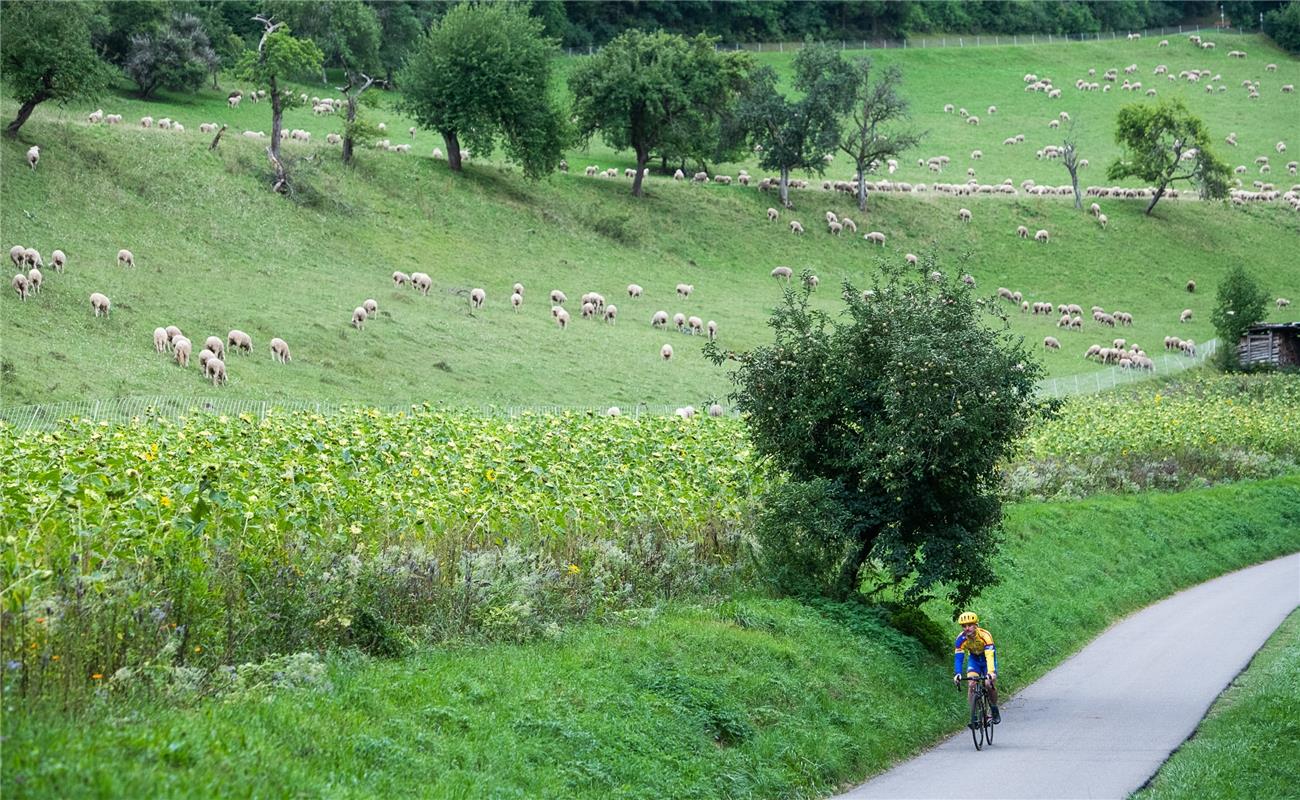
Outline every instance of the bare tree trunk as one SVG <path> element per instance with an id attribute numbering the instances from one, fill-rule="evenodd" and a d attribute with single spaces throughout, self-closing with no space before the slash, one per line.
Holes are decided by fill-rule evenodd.
<path id="1" fill-rule="evenodd" d="M 1145 212 L 1146 216 L 1151 214 L 1155 206 L 1163 196 L 1166 190 L 1166 185 L 1162 184 L 1157 190 L 1152 199 Z"/>
<path id="2" fill-rule="evenodd" d="M 867 193 L 864 167 L 860 162 L 857 166 L 857 203 L 860 212 L 865 213 L 867 206 Z"/>
<path id="3" fill-rule="evenodd" d="M 43 94 L 38 94 L 25 102 L 20 108 L 17 117 L 6 127 L 5 134 L 9 137 L 16 137 L 21 126 L 25 123 L 37 104 L 48 98 Z"/>
<path id="4" fill-rule="evenodd" d="M 350 164 L 353 156 L 354 144 L 354 140 L 352 134 L 352 126 L 355 121 L 357 100 L 355 96 L 349 93 L 347 96 L 347 112 L 345 132 L 342 144 L 342 161 L 346 164 Z"/>
<path id="5" fill-rule="evenodd" d="M 227 128 L 227 124 L 222 124 L 216 134 L 209 147 L 210 152 L 214 150 L 218 147 L 220 139 Z"/>
<path id="6" fill-rule="evenodd" d="M 788 208 L 792 208 L 789 198 L 789 168 L 782 166 L 779 187 L 779 191 L 780 197 L 783 207 Z"/>
<path id="7" fill-rule="evenodd" d="M 273 75 L 269 82 L 273 114 L 272 127 L 272 140 L 268 148 L 268 154 L 275 171 L 275 179 L 273 183 L 273 190 L 283 194 L 288 193 L 290 188 L 287 174 L 280 156 L 281 135 L 282 127 L 282 98 L 278 90 L 277 81 Z"/>
<path id="8" fill-rule="evenodd" d="M 455 131 L 443 131 L 442 133 L 447 151 L 447 156 L 449 167 L 452 171 L 458 172 L 462 171 L 462 164 L 458 136 Z"/>
<path id="9" fill-rule="evenodd" d="M 637 153 L 637 165 L 635 175 L 633 181 L 632 194 L 636 197 L 642 197 L 644 193 L 642 187 L 643 179 L 645 168 L 649 158 L 648 152 L 639 150 Z"/>
<path id="10" fill-rule="evenodd" d="M 1067 162 L 1066 166 L 1071 178 L 1074 198 L 1074 205 L 1076 210 L 1082 210 L 1082 204 L 1077 171 L 1077 164 L 1072 162 Z"/>

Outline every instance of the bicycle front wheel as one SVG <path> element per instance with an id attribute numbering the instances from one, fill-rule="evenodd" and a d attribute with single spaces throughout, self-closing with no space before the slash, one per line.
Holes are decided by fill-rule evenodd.
<path id="1" fill-rule="evenodd" d="M 992 720 L 991 713 L 986 699 L 985 701 L 981 703 L 982 707 L 981 712 L 981 726 L 983 727 L 986 743 L 990 745 L 993 743 L 994 733 L 994 726 Z"/>
<path id="2" fill-rule="evenodd" d="M 972 716 L 974 723 L 971 727 L 971 732 L 975 747 L 977 751 L 982 749 L 985 739 L 985 728 L 984 721 L 987 716 L 987 711 L 984 698 L 981 694 L 974 698 L 972 709 Z"/>

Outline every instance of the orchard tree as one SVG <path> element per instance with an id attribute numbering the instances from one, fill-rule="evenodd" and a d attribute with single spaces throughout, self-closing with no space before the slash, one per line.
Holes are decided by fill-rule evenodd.
<path id="1" fill-rule="evenodd" d="M 739 131 L 753 144 L 762 168 L 780 172 L 780 197 L 783 205 L 789 208 L 789 175 L 795 169 L 823 174 L 828 158 L 840 145 L 840 117 L 848 112 L 854 102 L 856 81 L 853 67 L 846 62 L 831 47 L 809 43 L 795 56 L 793 88 L 798 95 L 797 99 L 789 99 L 778 90 L 776 73 L 769 66 L 759 70 L 738 107 L 737 122 Z"/>
<path id="2" fill-rule="evenodd" d="M 526 7 L 502 3 L 456 5 L 422 37 L 397 78 L 403 90 L 402 110 L 415 119 L 420 127 L 438 132 L 444 138 L 449 166 L 454 172 L 462 169 L 461 148 L 486 157 L 499 139 L 508 158 L 521 166 L 526 176 L 536 178 L 553 171 L 560 162 L 566 138 L 565 120 L 552 99 L 550 74 L 558 49 L 555 41 L 542 36 L 542 23 L 528 15 Z"/>
<path id="3" fill-rule="evenodd" d="M 1211 313 L 1211 321 L 1215 328 L 1220 344 L 1216 357 L 1221 368 L 1225 370 L 1234 370 L 1240 368 L 1237 349 L 1240 339 L 1250 327 L 1266 318 L 1269 292 L 1261 285 L 1239 264 L 1233 264 L 1217 290 L 1215 307 Z"/>
<path id="4" fill-rule="evenodd" d="M 391 87 L 394 83 L 394 74 L 404 63 L 409 53 L 419 39 L 425 27 L 416 9 L 410 3 L 385 1 L 379 2 L 370 1 L 375 10 L 381 27 L 379 55 L 386 83 Z M 421 4 L 422 9 L 429 9 L 429 4 Z"/>
<path id="5" fill-rule="evenodd" d="M 321 51 L 312 41 L 293 37 L 284 23 L 260 15 L 253 17 L 265 27 L 256 50 L 246 52 L 235 69 L 239 77 L 257 87 L 267 86 L 272 110 L 272 133 L 267 152 L 275 172 L 272 190 L 286 194 L 291 190 L 287 172 L 280 155 L 282 115 L 286 108 L 301 104 L 298 93 L 280 83 L 294 77 L 317 73 L 323 57 Z"/>
<path id="6" fill-rule="evenodd" d="M 867 204 L 866 174 L 892 158 L 916 146 L 924 136 L 921 132 L 897 127 L 908 115 L 908 103 L 899 93 L 903 74 L 896 64 L 876 71 L 870 58 L 864 58 L 853 63 L 852 99 L 847 123 L 840 136 L 839 149 L 854 161 L 856 175 L 858 208 L 865 212 Z"/>
<path id="7" fill-rule="evenodd" d="M 358 101 L 366 91 L 377 83 L 385 85 L 371 77 L 380 67 L 381 30 L 378 17 L 374 9 L 358 0 L 342 0 L 327 4 L 324 10 L 329 20 L 329 35 L 321 41 L 326 58 L 343 69 L 348 84 L 338 89 L 348 100 L 342 146 L 342 159 L 346 164 L 351 162 L 356 144 L 371 139 L 378 130 L 375 126 L 357 120 Z"/>
<path id="8" fill-rule="evenodd" d="M 1072 120 L 1063 141 L 1061 150 L 1062 162 L 1071 179 L 1075 209 L 1082 210 L 1082 197 L 1079 187 L 1078 171 L 1079 167 L 1079 156 L 1077 150 L 1077 135 L 1074 121 Z"/>
<path id="9" fill-rule="evenodd" d="M 166 26 L 149 32 L 133 34 L 130 48 L 123 67 L 125 74 L 139 86 L 141 99 L 147 99 L 159 88 L 191 92 L 201 88 L 209 73 L 215 74 L 220 61 L 201 22 L 195 15 L 175 15 Z"/>
<path id="10" fill-rule="evenodd" d="M 19 103 L 18 116 L 5 128 L 6 135 L 14 137 L 38 104 L 51 100 L 63 105 L 72 100 L 92 99 L 105 89 L 112 70 L 93 51 L 90 41 L 90 26 L 93 10 L 91 4 L 80 2 L 52 3 L 41 0 L 8 0 L 0 5 L 0 70 L 3 74 L 5 87 Z"/>
<path id="11" fill-rule="evenodd" d="M 646 165 L 655 151 L 665 157 L 695 158 L 702 160 L 718 153 L 721 116 L 733 105 L 752 70 L 752 59 L 747 53 L 718 53 L 713 39 L 703 35 L 691 39 L 663 32 L 647 33 L 634 29 L 624 32 L 594 55 L 583 60 L 574 70 L 569 79 L 579 137 L 587 140 L 598 131 L 605 142 L 616 150 L 632 149 L 637 163 L 631 194 L 641 196 Z"/>
<path id="12" fill-rule="evenodd" d="M 1156 190 L 1146 210 L 1148 216 L 1173 183 L 1186 181 L 1197 187 L 1204 199 L 1221 198 L 1227 194 L 1229 169 L 1212 151 L 1210 134 L 1202 120 L 1189 112 L 1181 100 L 1165 100 L 1155 104 L 1134 104 L 1121 107 L 1117 119 L 1116 141 L 1124 150 L 1124 154 L 1109 166 L 1108 177 L 1113 180 L 1135 177 L 1155 186 Z"/>
<path id="13" fill-rule="evenodd" d="M 978 298 L 949 270 L 937 282 L 926 276 L 938 268 L 933 255 L 927 255 L 920 270 L 880 260 L 878 276 L 866 296 L 847 282 L 842 289 L 846 308 L 837 318 L 809 306 L 810 289 L 789 290 L 769 321 L 775 340 L 745 353 L 724 352 L 711 342 L 704 351 L 716 364 L 735 362 L 733 399 L 757 451 L 783 476 L 764 496 L 756 531 L 769 575 L 778 589 L 791 594 L 820 594 L 843 599 L 856 595 L 865 586 L 900 589 L 909 604 L 941 594 L 960 605 L 997 580 L 993 572 L 1001 514 L 999 468 L 1039 412 L 1033 397 L 1041 370 L 1021 338 L 1010 333 L 1005 317 L 990 326 L 989 313 L 998 313 L 989 300 Z"/>

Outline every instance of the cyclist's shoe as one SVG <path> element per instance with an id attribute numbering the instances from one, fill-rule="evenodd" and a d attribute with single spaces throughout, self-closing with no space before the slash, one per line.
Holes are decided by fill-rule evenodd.
<path id="1" fill-rule="evenodd" d="M 997 706 L 991 706 L 992 717 L 992 721 L 994 725 L 1000 724 L 1001 720 L 999 710 Z"/>

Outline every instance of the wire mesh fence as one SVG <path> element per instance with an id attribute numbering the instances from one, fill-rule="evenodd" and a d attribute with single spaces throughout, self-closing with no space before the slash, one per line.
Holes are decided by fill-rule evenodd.
<path id="1" fill-rule="evenodd" d="M 991 46 L 1029 46 L 1118 40 L 1130 37 L 1157 38 L 1182 35 L 1221 36 L 1240 36 L 1255 33 L 1259 31 L 1225 27 L 1185 26 L 1181 25 L 1140 30 L 1061 34 L 1041 33 L 1017 34 L 926 35 L 902 39 L 868 38 L 820 40 L 816 43 L 834 46 L 841 50 L 903 49 L 927 48 L 957 48 Z M 752 42 L 718 43 L 715 48 L 722 51 L 779 52 L 798 52 L 807 44 L 803 41 L 782 42 Z M 600 50 L 599 46 L 593 46 L 565 48 L 569 56 L 594 54 Z"/>
<path id="2" fill-rule="evenodd" d="M 203 414 L 235 416 L 247 414 L 259 419 L 271 414 L 333 413 L 361 409 L 377 409 L 386 413 L 402 413 L 439 407 L 424 403 L 383 404 L 279 399 L 263 400 L 217 397 L 138 396 L 7 407 L 0 408 L 0 419 L 17 432 L 52 427 L 62 420 L 75 419 L 123 423 L 135 420 L 172 419 Z M 1215 351 L 1216 339 L 1199 345 L 1195 357 L 1166 355 L 1154 358 L 1155 368 L 1149 371 L 1116 367 L 1078 375 L 1042 380 L 1038 386 L 1039 394 L 1048 397 L 1064 397 L 1096 393 L 1182 371 L 1202 364 Z M 519 404 L 446 407 L 486 415 L 512 417 L 528 414 L 558 414 L 569 413 L 603 415 L 610 413 L 611 407 L 604 405 L 539 405 Z M 638 417 L 644 415 L 667 416 L 678 412 L 678 406 L 639 404 L 618 409 L 620 415 Z"/>

